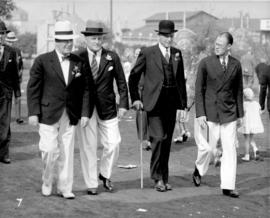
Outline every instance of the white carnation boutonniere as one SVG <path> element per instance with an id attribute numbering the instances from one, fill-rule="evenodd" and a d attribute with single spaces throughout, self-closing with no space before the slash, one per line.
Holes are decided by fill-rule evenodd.
<path id="1" fill-rule="evenodd" d="M 81 76 L 81 73 L 79 67 L 76 65 L 75 65 L 72 71 L 72 75 L 76 78 Z"/>
<path id="2" fill-rule="evenodd" d="M 180 59 L 180 55 L 178 51 L 175 55 L 175 61 L 179 61 Z"/>
<path id="3" fill-rule="evenodd" d="M 112 59 L 111 55 L 107 54 L 106 57 L 107 62 L 108 61 L 112 61 Z"/>

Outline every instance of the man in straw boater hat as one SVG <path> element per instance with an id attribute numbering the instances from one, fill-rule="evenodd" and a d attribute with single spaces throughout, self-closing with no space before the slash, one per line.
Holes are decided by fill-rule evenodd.
<path id="1" fill-rule="evenodd" d="M 18 41 L 18 39 L 13 31 L 11 31 L 6 35 L 5 42 L 6 44 L 14 48 L 16 52 L 18 70 L 19 80 L 21 85 L 22 80 L 23 66 L 23 62 L 21 50 L 17 47 L 15 47 L 14 43 Z M 15 100 L 15 113 L 16 121 L 18 124 L 22 124 L 24 122 L 22 118 L 21 117 L 21 100 L 22 99 L 18 98 L 16 99 Z"/>
<path id="2" fill-rule="evenodd" d="M 41 55 L 37 57 L 30 71 L 30 77 L 27 88 L 27 98 L 29 114 L 29 123 L 36 126 L 39 124 L 39 136 L 40 134 L 39 148 L 41 151 L 42 161 L 44 165 L 42 179 L 42 194 L 45 196 L 51 196 L 52 190 L 55 164 L 58 168 L 57 177 L 57 193 L 67 199 L 74 199 L 75 195 L 72 192 L 73 178 L 73 163 L 74 145 L 75 127 L 81 118 L 80 126 L 85 127 L 89 119 L 89 109 L 90 105 L 88 77 L 83 62 L 75 55 L 71 53 L 74 35 L 69 21 L 59 21 L 55 23 L 55 50 Z"/>
<path id="3" fill-rule="evenodd" d="M 6 27 L 4 22 L 0 21 L 0 121 L 1 119 L 0 126 L 0 162 L 7 164 L 9 164 L 11 161 L 9 157 L 9 147 L 11 134 L 10 129 L 11 116 L 12 96 L 14 91 L 15 98 L 19 99 L 21 95 L 19 82 L 17 62 L 16 59 L 16 51 L 11 47 L 5 44 L 5 38 L 8 31 Z"/>
<path id="4" fill-rule="evenodd" d="M 97 190 L 98 186 L 98 178 L 101 180 L 106 191 L 111 192 L 113 191 L 113 186 L 111 180 L 112 170 L 114 165 L 118 158 L 119 152 L 119 147 L 121 140 L 118 123 L 125 113 L 128 108 L 128 90 L 124 74 L 119 56 L 114 52 L 106 49 L 102 47 L 103 42 L 103 38 L 106 33 L 100 22 L 95 22 L 91 23 L 88 23 L 84 31 L 80 32 L 85 36 L 87 48 L 79 52 L 78 54 L 85 62 L 89 67 L 89 74 L 91 74 L 94 81 L 95 93 L 95 101 L 94 105 L 91 109 L 92 116 L 86 128 L 82 128 L 78 127 L 78 136 L 80 149 L 82 169 L 84 178 L 87 188 L 87 193 L 90 195 L 94 195 L 98 194 Z M 98 135 L 100 136 L 100 142 L 103 147 L 102 155 L 100 159 L 99 174 L 98 177 L 97 157 Z M 117 112 L 116 97 L 114 90 L 114 81 L 115 79 L 120 97 L 119 107 Z"/>
<path id="5" fill-rule="evenodd" d="M 129 79 L 129 86 L 131 99 L 134 107 L 138 110 L 142 108 L 147 112 L 149 132 L 152 153 L 150 165 L 151 177 L 154 181 L 156 191 L 165 192 L 173 189 L 169 182 L 169 166 L 168 166 L 172 137 L 176 118 L 181 119 L 185 118 L 186 114 L 185 110 L 187 106 L 187 98 L 182 55 L 180 50 L 172 46 L 175 31 L 176 33 L 174 22 L 169 20 L 160 20 L 159 25 L 158 36 L 159 40 L 158 44 L 141 50 L 135 65 L 131 71 Z M 141 102 L 138 89 L 138 84 L 142 74 L 144 74 L 144 82 Z"/>

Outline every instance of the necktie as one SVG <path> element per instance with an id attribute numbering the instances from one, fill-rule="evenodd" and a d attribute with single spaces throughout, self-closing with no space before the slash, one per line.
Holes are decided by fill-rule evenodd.
<path id="1" fill-rule="evenodd" d="M 169 55 L 168 48 L 166 49 L 165 58 L 168 63 L 169 63 L 169 59 L 170 59 Z"/>
<path id="2" fill-rule="evenodd" d="M 2 59 L 4 48 L 3 46 L 0 46 L 0 61 Z"/>
<path id="3" fill-rule="evenodd" d="M 223 71 L 226 72 L 226 66 L 225 57 L 223 57 L 222 60 L 221 64 L 222 64 Z"/>
<path id="4" fill-rule="evenodd" d="M 70 56 L 71 55 L 65 55 L 67 56 L 62 56 L 62 61 L 69 60 Z"/>
<path id="5" fill-rule="evenodd" d="M 96 55 L 97 54 L 93 53 L 91 65 L 91 68 L 93 79 L 96 80 L 98 73 L 98 65 L 96 59 Z"/>

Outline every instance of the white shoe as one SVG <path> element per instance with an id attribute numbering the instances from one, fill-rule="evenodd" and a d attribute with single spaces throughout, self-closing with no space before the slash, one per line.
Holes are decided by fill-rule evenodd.
<path id="1" fill-rule="evenodd" d="M 58 192 L 58 194 L 62 197 L 66 199 L 75 199 L 75 195 L 71 192 Z"/>
<path id="2" fill-rule="evenodd" d="M 174 138 L 174 142 L 176 143 L 179 142 L 183 142 L 183 137 L 181 136 L 177 136 L 179 137 Z"/>
<path id="3" fill-rule="evenodd" d="M 43 196 L 47 196 L 46 197 L 51 195 L 52 191 L 52 185 L 45 185 L 43 182 L 41 190 Z"/>
<path id="4" fill-rule="evenodd" d="M 246 155 L 240 159 L 244 160 L 242 161 L 250 161 L 250 156 L 248 155 Z"/>

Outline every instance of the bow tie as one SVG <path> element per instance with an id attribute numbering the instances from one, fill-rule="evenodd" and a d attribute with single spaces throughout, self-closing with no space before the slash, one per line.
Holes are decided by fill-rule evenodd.
<path id="1" fill-rule="evenodd" d="M 70 58 L 70 54 L 69 54 L 65 56 L 60 57 L 62 58 L 62 61 L 69 60 Z"/>

